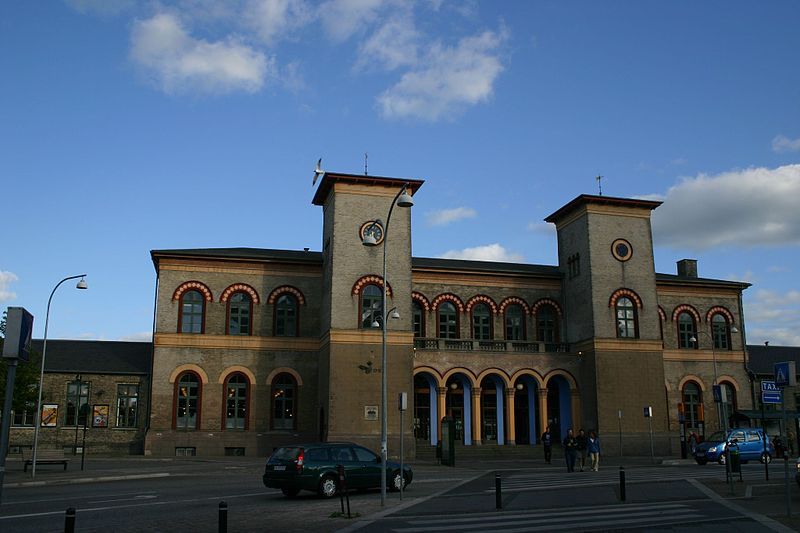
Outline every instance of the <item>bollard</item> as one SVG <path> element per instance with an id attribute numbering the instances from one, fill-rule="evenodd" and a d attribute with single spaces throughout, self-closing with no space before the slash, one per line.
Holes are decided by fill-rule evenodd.
<path id="1" fill-rule="evenodd" d="M 620 466 L 619 470 L 620 496 L 620 500 L 625 503 L 626 500 L 625 470 L 623 466 Z"/>
<path id="2" fill-rule="evenodd" d="M 226 502 L 223 501 L 219 503 L 218 533 L 227 533 L 227 521 L 228 507 Z"/>
<path id="3" fill-rule="evenodd" d="M 495 481 L 496 503 L 496 510 L 502 509 L 502 496 L 501 477 L 499 473 L 495 473 Z"/>
<path id="4" fill-rule="evenodd" d="M 65 521 L 64 532 L 67 533 L 74 533 L 75 529 L 76 513 L 76 509 L 71 507 L 66 509 Z"/>

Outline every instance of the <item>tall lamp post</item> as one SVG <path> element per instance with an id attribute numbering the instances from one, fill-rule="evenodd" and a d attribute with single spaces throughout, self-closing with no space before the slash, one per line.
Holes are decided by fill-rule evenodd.
<path id="1" fill-rule="evenodd" d="M 387 390 L 388 386 L 387 377 L 387 319 L 389 315 L 386 311 L 387 303 L 387 262 L 388 230 L 394 206 L 409 208 L 413 205 L 413 199 L 407 191 L 409 184 L 404 184 L 391 203 L 384 228 L 383 251 L 383 284 L 381 313 L 382 343 L 381 384 L 381 403 L 380 407 L 381 429 L 381 466 L 382 470 L 381 483 L 381 506 L 385 506 L 387 485 L 386 484 L 388 424 L 387 417 Z M 378 244 L 371 229 L 381 222 L 377 219 L 364 233 L 362 244 L 366 246 L 374 246 Z M 393 318 L 400 316 L 394 308 L 391 313 Z"/>
<path id="2" fill-rule="evenodd" d="M 44 374 L 49 320 L 49 315 L 52 298 L 59 286 L 66 281 L 80 278 L 76 286 L 77 289 L 87 289 L 88 286 L 85 280 L 86 274 L 65 277 L 53 289 L 48 300 L 42 352 L 40 375 L 38 397 L 36 408 L 33 451 L 32 464 L 32 478 L 35 478 L 37 459 L 39 431 L 41 423 L 41 410 L 43 386 L 43 378 Z"/>
<path id="3" fill-rule="evenodd" d="M 716 409 L 718 417 L 718 427 L 723 431 L 727 431 L 727 416 L 723 420 L 722 411 L 722 389 L 718 382 L 717 364 L 716 357 L 716 348 L 713 337 L 709 332 L 697 330 L 696 334 L 703 334 L 708 336 L 711 342 L 713 366 L 713 380 L 712 391 L 714 386 L 720 386 L 720 402 L 715 397 Z M 688 340 L 691 342 L 699 346 L 697 337 L 694 335 Z M 738 333 L 740 331 L 732 324 L 730 331 L 733 334 Z"/>

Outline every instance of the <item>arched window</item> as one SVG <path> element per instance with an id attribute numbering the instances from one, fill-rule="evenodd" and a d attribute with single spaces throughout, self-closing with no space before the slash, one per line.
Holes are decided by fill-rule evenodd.
<path id="1" fill-rule="evenodd" d="M 425 315 L 424 310 L 421 303 L 417 301 L 412 301 L 413 329 L 415 337 L 425 337 Z"/>
<path id="2" fill-rule="evenodd" d="M 225 414 L 225 430 L 243 430 L 247 429 L 248 382 L 245 376 L 239 373 L 235 373 L 228 378 L 225 388 L 225 397 L 226 401 Z"/>
<path id="3" fill-rule="evenodd" d="M 205 300 L 202 294 L 196 290 L 189 290 L 182 294 L 180 300 L 180 327 L 179 331 L 182 333 L 203 333 L 204 327 L 204 314 Z"/>
<path id="4" fill-rule="evenodd" d="M 275 319 L 274 335 L 291 337 L 298 336 L 299 326 L 299 316 L 297 308 L 297 299 L 292 295 L 287 293 L 279 296 L 275 304 L 275 309 L 274 313 Z"/>
<path id="5" fill-rule="evenodd" d="M 439 337 L 447 339 L 455 339 L 459 338 L 459 331 L 458 316 L 455 305 L 452 302 L 446 301 L 440 304 L 438 308 L 438 321 Z"/>
<path id="6" fill-rule="evenodd" d="M 511 304 L 506 307 L 505 312 L 505 330 L 506 340 L 515 341 L 525 340 L 526 335 L 525 326 L 525 315 L 521 306 L 517 304 Z"/>
<path id="7" fill-rule="evenodd" d="M 712 333 L 714 348 L 720 350 L 731 350 L 730 333 L 730 327 L 726 317 L 722 314 L 714 314 L 712 320 Z"/>
<path id="8" fill-rule="evenodd" d="M 556 309 L 552 305 L 546 304 L 540 306 L 536 313 L 537 341 L 548 343 L 559 343 L 559 339 L 558 322 Z"/>
<path id="9" fill-rule="evenodd" d="M 252 301 L 249 294 L 242 292 L 235 292 L 228 300 L 228 335 L 251 335 L 251 329 Z"/>
<path id="10" fill-rule="evenodd" d="M 735 413 L 737 406 L 735 387 L 730 383 L 724 381 L 720 386 L 722 398 L 721 407 L 723 410 L 723 420 L 729 420 L 731 416 Z"/>
<path id="11" fill-rule="evenodd" d="M 176 381 L 175 402 L 175 428 L 179 430 L 194 430 L 199 429 L 199 411 L 201 392 L 201 383 L 199 377 L 195 374 L 191 372 L 184 372 Z"/>
<path id="12" fill-rule="evenodd" d="M 678 334 L 679 348 L 686 349 L 697 349 L 699 344 L 696 331 L 695 319 L 690 312 L 681 312 L 678 316 Z"/>
<path id="13" fill-rule="evenodd" d="M 281 373 L 274 378 L 272 385 L 272 425 L 273 429 L 295 429 L 296 403 L 296 383 L 293 377 L 287 373 Z"/>
<path id="14" fill-rule="evenodd" d="M 685 422 L 688 428 L 696 429 L 700 427 L 699 422 L 703 422 L 702 394 L 699 385 L 693 382 L 687 382 L 684 386 L 682 394 L 683 398 Z"/>
<path id="15" fill-rule="evenodd" d="M 361 306 L 361 327 L 367 329 L 369 328 L 382 327 L 383 319 L 382 301 L 383 297 L 382 289 L 375 285 L 367 285 L 362 289 Z"/>
<path id="16" fill-rule="evenodd" d="M 638 329 L 636 308 L 633 302 L 630 298 L 624 296 L 617 299 L 616 304 L 616 312 L 617 338 L 638 338 Z"/>
<path id="17" fill-rule="evenodd" d="M 487 304 L 481 303 L 474 306 L 472 311 L 473 325 L 473 338 L 477 340 L 492 340 L 492 313 Z"/>

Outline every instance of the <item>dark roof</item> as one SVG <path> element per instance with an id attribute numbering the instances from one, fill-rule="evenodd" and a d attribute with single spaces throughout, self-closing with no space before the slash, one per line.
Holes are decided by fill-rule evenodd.
<path id="1" fill-rule="evenodd" d="M 800 347 L 790 346 L 781 346 L 749 345 L 748 343 L 747 347 L 749 366 L 750 370 L 757 374 L 764 375 L 774 375 L 774 363 L 790 361 L 795 361 L 797 369 L 800 372 Z"/>
<path id="2" fill-rule="evenodd" d="M 564 217 L 581 206 L 589 204 L 613 206 L 618 207 L 632 207 L 653 210 L 663 203 L 658 201 L 624 198 L 590 195 L 583 194 L 577 197 L 544 219 L 546 222 L 555 223 L 560 219 Z"/>
<path id="3" fill-rule="evenodd" d="M 340 173 L 326 172 L 323 176 L 319 186 L 312 200 L 313 205 L 323 205 L 333 185 L 337 182 L 357 184 L 378 185 L 389 187 L 400 187 L 404 184 L 407 184 L 412 196 L 423 184 L 424 180 L 405 178 L 398 178 L 364 175 Z"/>
<path id="4" fill-rule="evenodd" d="M 75 373 L 79 372 L 101 374 L 136 374 L 149 375 L 150 371 L 152 352 L 152 342 L 97 341 L 93 340 L 54 340 L 48 339 L 45 366 L 45 371 L 53 373 Z M 43 340 L 35 338 L 32 342 L 32 348 L 41 354 L 43 345 Z"/>
<path id="5" fill-rule="evenodd" d="M 215 248 L 179 249 L 151 250 L 151 257 L 156 267 L 158 257 L 182 257 L 209 258 L 233 260 L 245 260 L 291 262 L 297 262 L 322 264 L 322 252 L 299 250 L 285 250 L 239 247 L 236 248 Z"/>
<path id="6" fill-rule="evenodd" d="M 656 273 L 656 279 L 657 283 L 673 284 L 680 285 L 711 285 L 724 288 L 731 288 L 739 290 L 744 290 L 752 285 L 749 283 L 743 282 L 722 280 L 706 278 L 700 278 L 667 274 Z"/>
<path id="7" fill-rule="evenodd" d="M 513 274 L 519 274 L 551 277 L 560 279 L 562 275 L 557 266 L 527 264 L 485 261 L 481 261 L 450 259 L 426 258 L 412 258 L 412 268 L 424 268 L 483 272 L 490 273 Z"/>

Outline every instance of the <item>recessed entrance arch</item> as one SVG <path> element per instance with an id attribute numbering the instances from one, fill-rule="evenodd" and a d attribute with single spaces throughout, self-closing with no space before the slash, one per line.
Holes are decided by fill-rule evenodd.
<path id="1" fill-rule="evenodd" d="M 492 443 L 500 445 L 505 444 L 505 428 L 504 422 L 505 418 L 504 389 L 505 391 L 504 382 L 498 375 L 488 375 L 480 382 L 481 394 L 481 441 L 484 443 Z"/>
<path id="2" fill-rule="evenodd" d="M 529 444 L 535 444 L 538 440 L 538 426 L 537 421 L 540 417 L 538 397 L 539 393 L 539 389 L 538 382 L 531 375 L 523 375 L 518 378 L 514 384 L 515 433 L 516 439 L 516 444 L 524 445 Z"/>
<path id="3" fill-rule="evenodd" d="M 471 400 L 473 388 L 472 383 L 466 374 L 457 372 L 450 375 L 446 381 L 445 416 L 449 416 L 453 418 L 455 422 L 455 439 L 467 445 L 473 444 L 472 435 L 472 409 Z"/>
<path id="4" fill-rule="evenodd" d="M 571 385 L 566 377 L 560 374 L 555 374 L 550 377 L 547 382 L 547 423 L 550 427 L 553 438 L 556 442 L 560 442 L 567 434 L 567 430 L 573 426 L 572 413 L 572 402 Z"/>
<path id="5" fill-rule="evenodd" d="M 438 379 L 429 372 L 418 372 L 414 377 L 414 417 L 413 421 L 414 435 L 416 439 L 427 442 L 431 445 L 436 445 L 439 439 L 438 432 L 438 420 L 441 418 L 438 413 L 437 390 Z"/>

